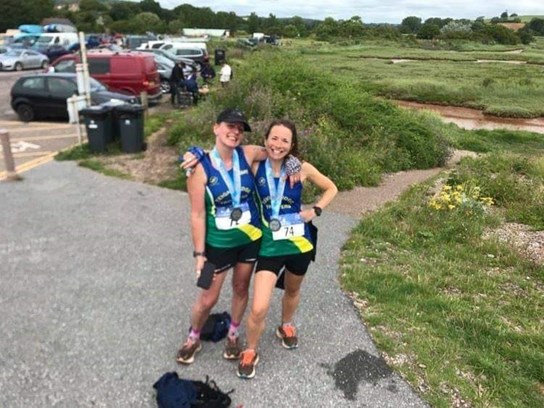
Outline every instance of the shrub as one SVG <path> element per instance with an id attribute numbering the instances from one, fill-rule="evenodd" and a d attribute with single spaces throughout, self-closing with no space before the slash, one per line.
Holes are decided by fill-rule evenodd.
<path id="1" fill-rule="evenodd" d="M 331 75 L 316 67 L 310 67 L 293 54 L 273 50 L 253 53 L 250 59 L 239 65 L 237 79 L 226 89 L 220 89 L 182 119 L 171 129 L 169 141 L 180 145 L 181 150 L 190 141 L 211 144 L 210 127 L 218 111 L 228 106 L 241 108 L 250 119 L 254 131 L 246 136 L 248 143 L 261 144 L 263 133 L 270 121 L 277 118 L 288 118 L 296 123 L 301 139 L 301 151 L 305 158 L 334 180 L 340 189 L 349 189 L 359 185 L 374 185 L 378 183 L 382 172 L 418 168 L 426 168 L 442 165 L 449 155 L 448 137 L 434 122 L 424 115 L 407 112 L 386 101 L 377 100 L 358 86 L 340 77 Z"/>
<path id="2" fill-rule="evenodd" d="M 485 197 L 481 195 L 481 188 L 475 184 L 473 180 L 464 183 L 455 185 L 445 184 L 440 191 L 431 198 L 428 203 L 429 207 L 439 211 L 459 211 L 469 216 L 473 214 L 483 212 L 485 208 L 493 205 L 493 199 L 490 197 Z"/>
<path id="3" fill-rule="evenodd" d="M 492 197 L 497 206 L 501 208 L 509 221 L 525 223 L 539 229 L 544 228 L 544 175 L 540 158 L 528 158 L 523 156 L 506 153 L 491 153 L 481 159 L 466 159 L 461 162 L 456 172 L 451 175 L 451 183 L 460 184 L 477 179 L 482 195 Z"/>

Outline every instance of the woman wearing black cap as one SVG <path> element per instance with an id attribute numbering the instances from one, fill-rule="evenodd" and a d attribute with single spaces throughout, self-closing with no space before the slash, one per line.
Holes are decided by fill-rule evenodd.
<path id="1" fill-rule="evenodd" d="M 188 178 L 187 185 L 191 206 L 191 222 L 195 261 L 197 274 L 203 269 L 205 260 L 215 265 L 215 272 L 211 287 L 200 291 L 192 309 L 191 320 L 191 329 L 187 339 L 177 353 L 177 362 L 185 364 L 193 363 L 196 352 L 201 351 L 200 332 L 211 310 L 217 301 L 228 269 L 233 268 L 233 294 L 231 315 L 232 319 L 223 356 L 227 359 L 237 360 L 241 351 L 238 341 L 238 328 L 248 302 L 248 287 L 259 249 L 261 234 L 258 208 L 254 200 L 254 179 L 251 169 L 252 162 L 264 160 L 266 153 L 263 148 L 255 146 L 241 146 L 245 131 L 252 131 L 243 113 L 234 109 L 227 109 L 220 113 L 213 127 L 215 138 L 215 146 L 212 151 L 204 155 L 195 167 L 192 175 Z"/>

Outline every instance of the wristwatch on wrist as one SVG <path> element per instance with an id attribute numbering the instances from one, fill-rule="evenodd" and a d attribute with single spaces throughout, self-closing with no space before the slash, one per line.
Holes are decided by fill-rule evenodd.
<path id="1" fill-rule="evenodd" d="M 322 208 L 318 206 L 313 206 L 313 209 L 317 217 L 321 216 L 322 212 Z"/>
<path id="2" fill-rule="evenodd" d="M 193 251 L 193 257 L 195 257 L 195 258 L 199 256 L 205 256 L 205 252 L 203 251 Z"/>

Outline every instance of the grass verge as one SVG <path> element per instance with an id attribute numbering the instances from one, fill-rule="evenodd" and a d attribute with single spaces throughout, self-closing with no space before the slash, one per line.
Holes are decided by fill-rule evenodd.
<path id="1" fill-rule="evenodd" d="M 125 173 L 115 170 L 109 168 L 99 161 L 94 159 L 84 159 L 79 162 L 79 166 L 87 168 L 103 174 L 107 176 L 110 176 L 128 180 L 131 179 L 131 176 Z"/>
<path id="2" fill-rule="evenodd" d="M 454 208 L 439 210 L 429 205 L 430 199 L 439 189 L 428 183 L 414 187 L 397 202 L 364 219 L 354 231 L 344 249 L 342 261 L 342 282 L 345 289 L 356 294 L 362 305 L 361 313 L 388 363 L 398 370 L 431 405 L 437 407 L 465 406 L 522 407 L 544 406 L 544 267 L 526 261 L 505 244 L 491 235 L 485 239 L 486 233 L 506 221 L 521 222 L 540 229 L 544 228 L 544 167 L 541 158 L 502 154 L 489 154 L 485 158 L 464 160 L 459 168 L 442 182 L 451 187 L 447 196 Z M 492 211 L 484 207 L 476 197 L 491 196 L 495 203 Z M 463 198 L 457 203 L 452 193 L 459 185 L 463 186 Z"/>

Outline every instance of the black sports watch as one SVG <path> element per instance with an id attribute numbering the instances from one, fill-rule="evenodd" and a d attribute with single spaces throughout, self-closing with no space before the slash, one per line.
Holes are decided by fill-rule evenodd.
<path id="1" fill-rule="evenodd" d="M 201 251 L 203 252 L 193 251 L 193 257 L 197 258 L 195 257 L 200 256 L 205 256 L 205 252 Z"/>
<path id="2" fill-rule="evenodd" d="M 317 217 L 321 216 L 322 212 L 322 208 L 318 206 L 313 206 L 313 209 Z"/>

